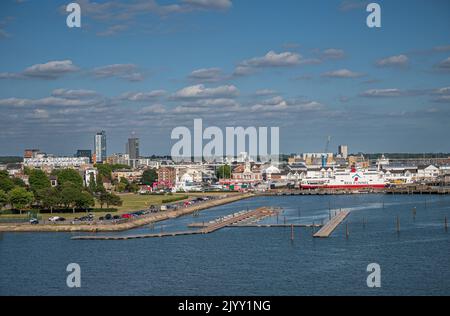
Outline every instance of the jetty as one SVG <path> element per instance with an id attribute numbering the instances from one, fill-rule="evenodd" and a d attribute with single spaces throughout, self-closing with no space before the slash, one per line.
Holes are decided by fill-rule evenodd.
<path id="1" fill-rule="evenodd" d="M 347 217 L 350 213 L 350 211 L 346 210 L 345 210 L 338 213 L 328 222 L 316 233 L 312 236 L 315 238 L 328 238 L 333 232 Z"/>
<path id="2" fill-rule="evenodd" d="M 133 235 L 123 236 L 103 236 L 99 235 L 91 236 L 78 236 L 72 237 L 72 240 L 126 240 L 139 239 L 156 238 L 171 237 L 191 235 L 201 235 L 210 234 L 226 227 L 251 220 L 252 221 L 257 221 L 268 216 L 272 216 L 277 214 L 278 210 L 266 207 L 262 207 L 251 211 L 244 211 L 230 215 L 209 223 L 209 224 L 198 230 L 169 232 L 165 232 L 150 234 Z"/>

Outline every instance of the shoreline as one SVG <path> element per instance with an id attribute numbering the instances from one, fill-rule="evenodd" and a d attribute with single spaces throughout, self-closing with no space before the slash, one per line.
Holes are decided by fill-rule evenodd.
<path id="1" fill-rule="evenodd" d="M 205 202 L 199 205 L 196 205 L 173 211 L 167 211 L 162 213 L 152 214 L 143 218 L 139 218 L 125 223 L 117 224 L 95 224 L 89 225 L 85 224 L 81 225 L 62 225 L 54 224 L 36 225 L 24 224 L 20 225 L 16 224 L 6 225 L 0 225 L 0 232 L 17 232 L 32 233 L 39 232 L 74 233 L 76 232 L 81 233 L 86 232 L 90 233 L 107 232 L 122 232 L 137 228 L 150 224 L 191 214 L 199 211 L 203 211 L 211 208 L 236 202 L 245 199 L 257 196 L 257 195 L 250 193 L 242 194 L 229 196 L 219 199 Z"/>

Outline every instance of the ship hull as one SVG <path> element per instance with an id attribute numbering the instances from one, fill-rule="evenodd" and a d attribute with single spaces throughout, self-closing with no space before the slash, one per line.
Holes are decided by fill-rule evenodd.
<path id="1" fill-rule="evenodd" d="M 314 189 L 346 189 L 350 190 L 365 189 L 382 189 L 386 187 L 386 185 L 384 184 L 376 184 L 372 185 L 301 185 L 301 189 L 311 190 Z"/>

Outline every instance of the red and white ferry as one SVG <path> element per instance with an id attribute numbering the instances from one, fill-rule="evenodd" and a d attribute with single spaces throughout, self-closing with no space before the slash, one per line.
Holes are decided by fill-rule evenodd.
<path id="1" fill-rule="evenodd" d="M 302 180 L 300 185 L 302 189 L 352 189 L 385 188 L 387 184 L 383 174 L 376 170 L 360 170 L 353 169 L 349 170 L 335 171 L 330 177 L 314 178 L 307 178 Z"/>

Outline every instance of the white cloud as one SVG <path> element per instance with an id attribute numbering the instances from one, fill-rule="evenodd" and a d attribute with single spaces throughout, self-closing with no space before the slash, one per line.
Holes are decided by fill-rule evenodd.
<path id="1" fill-rule="evenodd" d="M 201 69 L 195 70 L 189 75 L 189 79 L 194 81 L 207 82 L 217 82 L 222 80 L 226 78 L 225 77 L 222 72 L 223 71 L 219 68 L 205 68 Z"/>
<path id="2" fill-rule="evenodd" d="M 361 73 L 359 73 L 351 71 L 347 69 L 341 69 L 339 70 L 333 71 L 324 73 L 322 76 L 324 77 L 333 78 L 344 78 L 342 79 L 349 78 L 355 78 L 365 76 Z"/>
<path id="3" fill-rule="evenodd" d="M 166 113 L 166 110 L 164 106 L 160 104 L 157 104 L 149 106 L 142 108 L 139 112 L 139 114 L 162 114 Z"/>
<path id="4" fill-rule="evenodd" d="M 52 96 L 57 97 L 69 99 L 90 98 L 98 96 L 97 92 L 92 90 L 87 90 L 81 89 L 77 90 L 67 89 L 56 89 L 52 92 Z"/>
<path id="5" fill-rule="evenodd" d="M 257 57 L 244 61 L 241 65 L 249 67 L 263 68 L 266 67 L 285 67 L 294 66 L 299 64 L 301 59 L 301 55 L 297 53 L 287 52 L 277 53 L 273 51 L 269 51 L 265 56 L 261 57 Z"/>
<path id="6" fill-rule="evenodd" d="M 119 78 L 133 82 L 134 81 L 142 81 L 144 78 L 143 74 L 139 71 L 137 66 L 133 64 L 114 64 L 95 68 L 92 73 L 99 78 L 110 78 L 115 77 Z"/>
<path id="7" fill-rule="evenodd" d="M 14 79 L 29 78 L 52 79 L 57 79 L 67 74 L 76 72 L 80 69 L 75 66 L 71 60 L 64 60 L 60 61 L 50 61 L 46 63 L 42 64 L 36 64 L 31 66 L 27 68 L 22 72 L 14 73 L 0 73 L 0 79 Z"/>
<path id="8" fill-rule="evenodd" d="M 409 59 L 406 55 L 396 55 L 398 56 L 393 56 L 382 59 L 377 61 L 376 65 L 380 67 L 403 67 L 408 65 Z"/>
<path id="9" fill-rule="evenodd" d="M 344 50 L 340 49 L 330 48 L 331 49 L 327 49 L 322 52 L 322 57 L 325 59 L 341 59 L 345 57 L 345 53 Z"/>
<path id="10" fill-rule="evenodd" d="M 323 108 L 323 106 L 321 103 L 314 101 L 302 101 L 294 100 L 290 101 L 286 100 L 280 96 L 276 96 L 276 97 L 266 100 L 258 104 L 256 104 L 251 107 L 251 110 L 255 112 L 266 112 L 289 111 L 308 111 L 319 110 Z"/>
<path id="11" fill-rule="evenodd" d="M 402 91 L 398 89 L 371 89 L 361 93 L 361 96 L 366 97 L 372 97 L 376 98 L 381 97 L 398 97 L 403 95 Z"/>
<path id="12" fill-rule="evenodd" d="M 164 90 L 153 90 L 155 91 L 145 92 L 129 92 L 122 94 L 119 98 L 123 100 L 139 102 L 142 101 L 149 101 L 164 96 L 167 92 Z"/>
<path id="13" fill-rule="evenodd" d="M 447 58 L 436 65 L 435 67 L 439 69 L 439 70 L 446 71 L 450 71 L 450 57 Z"/>
<path id="14" fill-rule="evenodd" d="M 198 85 L 190 86 L 182 89 L 173 94 L 172 99 L 189 99 L 212 98 L 233 98 L 239 96 L 239 90 L 235 86 L 231 85 L 220 86 L 215 88 L 206 88 L 204 85 L 200 84 Z"/>

